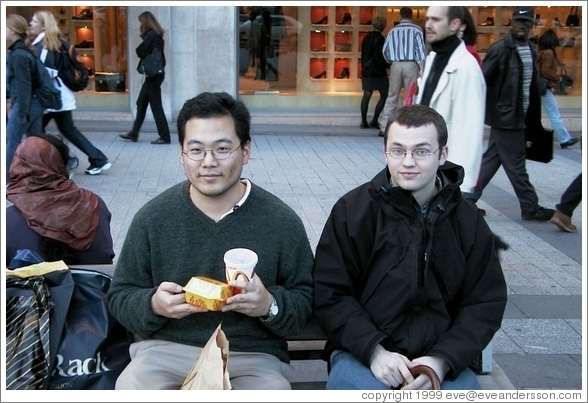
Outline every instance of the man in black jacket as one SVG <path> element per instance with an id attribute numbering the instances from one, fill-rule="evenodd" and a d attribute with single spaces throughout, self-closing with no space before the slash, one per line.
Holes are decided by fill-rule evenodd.
<path id="1" fill-rule="evenodd" d="M 447 128 L 441 115 L 426 105 L 414 105 L 397 110 L 387 125 L 384 138 L 384 150 L 387 166 L 370 181 L 346 194 L 334 205 L 317 246 L 313 272 L 315 314 L 329 340 L 325 349 L 331 366 L 327 389 L 380 389 L 397 388 L 406 383 L 405 389 L 428 389 L 432 385 L 426 376 L 412 376 L 409 370 L 419 364 L 427 365 L 435 371 L 445 389 L 480 389 L 474 373 L 468 368 L 484 349 L 500 326 L 507 298 L 505 281 L 494 244 L 494 237 L 479 210 L 471 203 L 463 199 L 460 188 L 464 174 L 463 168 L 448 161 Z"/>
<path id="2" fill-rule="evenodd" d="M 485 188 L 502 165 L 510 181 L 519 200 L 522 220 L 549 221 L 555 211 L 539 205 L 537 193 L 530 182 L 526 167 L 526 153 L 525 128 L 541 128 L 541 98 L 539 88 L 539 78 L 535 52 L 528 39 L 535 20 L 533 7 L 524 6 L 514 8 L 511 29 L 506 37 L 492 44 L 486 53 L 483 63 L 483 70 L 487 86 L 486 113 L 485 123 L 491 127 L 488 147 L 483 156 L 478 184 L 474 192 L 474 200 L 479 200 Z"/>

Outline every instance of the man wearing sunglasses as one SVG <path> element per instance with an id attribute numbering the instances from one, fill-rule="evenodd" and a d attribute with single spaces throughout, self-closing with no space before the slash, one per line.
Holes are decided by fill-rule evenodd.
<path id="1" fill-rule="evenodd" d="M 479 389 L 480 385 L 469 367 L 484 349 L 500 326 L 507 300 L 506 285 L 491 231 L 478 208 L 463 198 L 460 188 L 465 169 L 448 161 L 447 126 L 441 115 L 430 107 L 416 104 L 397 110 L 386 127 L 382 156 L 387 166 L 371 180 L 346 194 L 336 202 L 327 221 L 317 247 L 313 272 L 315 314 L 328 338 L 324 356 L 331 364 L 326 389 L 398 389 L 429 389 L 433 386 L 428 376 L 411 374 L 410 370 L 419 364 L 432 368 L 441 382 L 442 389 Z"/>

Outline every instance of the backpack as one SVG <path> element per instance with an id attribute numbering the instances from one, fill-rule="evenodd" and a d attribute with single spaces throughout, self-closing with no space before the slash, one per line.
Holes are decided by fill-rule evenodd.
<path id="1" fill-rule="evenodd" d="M 57 61 L 57 65 L 58 75 L 64 84 L 72 91 L 77 92 L 84 90 L 88 86 L 89 80 L 89 74 L 83 62 L 79 57 L 74 46 L 62 40 L 62 46 L 60 50 L 60 54 Z"/>
<path id="2" fill-rule="evenodd" d="M 32 56 L 35 61 L 35 75 L 36 87 L 34 90 L 34 94 L 42 106 L 48 109 L 60 110 L 62 107 L 61 93 L 59 89 L 54 86 L 54 81 L 49 74 L 44 64 L 38 57 Z"/>

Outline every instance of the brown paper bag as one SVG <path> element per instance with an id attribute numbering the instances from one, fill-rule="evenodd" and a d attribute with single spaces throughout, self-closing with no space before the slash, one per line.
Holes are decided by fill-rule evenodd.
<path id="1" fill-rule="evenodd" d="M 227 368 L 228 364 L 229 343 L 224 333 L 221 329 L 220 323 L 206 344 L 196 362 L 182 385 L 181 390 L 231 390 L 231 385 Z"/>

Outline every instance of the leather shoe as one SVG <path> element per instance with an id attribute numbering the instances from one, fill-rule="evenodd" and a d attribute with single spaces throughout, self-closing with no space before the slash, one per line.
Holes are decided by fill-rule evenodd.
<path id="1" fill-rule="evenodd" d="M 383 137 L 385 136 L 384 132 L 380 130 L 378 134 L 378 136 Z"/>
<path id="2" fill-rule="evenodd" d="M 554 224 L 561 230 L 567 232 L 573 233 L 577 232 L 577 227 L 571 223 L 571 217 L 565 214 L 559 210 L 556 210 L 554 214 L 551 218 L 550 221 Z"/>
<path id="3" fill-rule="evenodd" d="M 138 136 L 134 136 L 130 133 L 126 133 L 128 134 L 120 134 L 119 137 L 123 139 L 132 141 L 133 142 L 137 142 L 138 140 Z"/>
<path id="4" fill-rule="evenodd" d="M 164 138 L 160 137 L 158 139 L 151 141 L 151 144 L 170 144 L 170 140 L 162 139 Z"/>
<path id="5" fill-rule="evenodd" d="M 576 137 L 574 138 L 572 138 L 566 142 L 562 143 L 560 143 L 560 147 L 563 149 L 567 149 L 566 148 L 574 145 L 579 142 L 580 139 Z"/>
<path id="6" fill-rule="evenodd" d="M 363 121 L 360 124 L 360 128 L 365 129 L 369 128 L 369 126 L 367 122 Z"/>
<path id="7" fill-rule="evenodd" d="M 555 210 L 542 207 L 540 207 L 533 213 L 522 213 L 522 219 L 526 221 L 549 221 L 553 216 L 555 212 Z"/>

